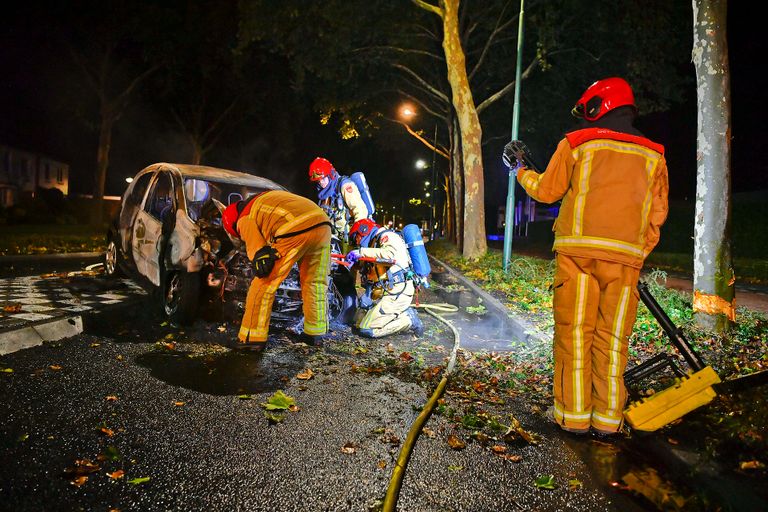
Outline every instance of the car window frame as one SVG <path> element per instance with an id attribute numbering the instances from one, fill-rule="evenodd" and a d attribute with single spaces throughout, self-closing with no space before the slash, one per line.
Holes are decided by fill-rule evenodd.
<path id="1" fill-rule="evenodd" d="M 172 202 L 171 206 L 174 213 L 178 207 L 177 205 L 178 199 L 176 193 L 176 185 L 174 181 L 172 173 L 170 171 L 161 169 L 155 172 L 155 175 L 145 195 L 141 209 L 151 217 L 161 222 L 165 221 L 161 217 L 157 216 L 148 208 L 150 205 L 150 198 L 154 193 L 161 177 L 162 176 L 166 176 L 170 185 L 170 195 Z"/>

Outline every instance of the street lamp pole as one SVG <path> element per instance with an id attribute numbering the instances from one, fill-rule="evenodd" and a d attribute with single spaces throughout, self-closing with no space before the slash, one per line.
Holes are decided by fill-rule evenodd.
<path id="1" fill-rule="evenodd" d="M 508 191 L 505 214 L 505 227 L 503 261 L 503 268 L 506 273 L 509 269 L 511 258 L 512 242 L 514 226 L 515 189 L 516 181 L 514 174 L 510 168 L 508 179 Z M 512 131 L 511 136 L 511 140 L 517 140 L 519 131 L 519 121 L 520 89 L 523 40 L 524 0 L 520 0 L 520 7 L 518 31 L 515 84 Z"/>

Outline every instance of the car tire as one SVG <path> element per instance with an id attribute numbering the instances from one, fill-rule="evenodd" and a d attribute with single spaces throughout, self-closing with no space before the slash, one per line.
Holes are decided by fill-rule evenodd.
<path id="1" fill-rule="evenodd" d="M 172 323 L 180 325 L 189 324 L 193 322 L 198 309 L 201 290 L 200 273 L 191 273 L 184 271 L 172 271 L 166 276 L 162 298 L 162 303 L 164 311 Z"/>
<path id="2" fill-rule="evenodd" d="M 115 278 L 122 277 L 125 275 L 122 268 L 123 260 L 119 246 L 114 241 L 110 236 L 103 258 L 103 266 L 105 275 L 110 278 Z"/>

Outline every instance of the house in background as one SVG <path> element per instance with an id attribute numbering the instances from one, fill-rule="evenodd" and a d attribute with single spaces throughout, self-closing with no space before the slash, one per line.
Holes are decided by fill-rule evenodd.
<path id="1" fill-rule="evenodd" d="M 21 198 L 35 196 L 39 188 L 58 189 L 66 196 L 69 190 L 68 184 L 69 165 L 54 160 L 43 155 L 21 150 L 0 144 L 0 207 L 6 208 L 18 203 Z"/>

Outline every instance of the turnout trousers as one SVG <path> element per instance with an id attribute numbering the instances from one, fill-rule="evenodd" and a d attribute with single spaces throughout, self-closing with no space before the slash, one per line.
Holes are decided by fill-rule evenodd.
<path id="1" fill-rule="evenodd" d="M 628 338 L 635 321 L 639 296 L 636 287 L 639 277 L 639 269 L 619 263 L 582 257 L 569 256 L 558 253 L 554 289 L 554 415 L 557 422 L 564 427 L 577 429 L 591 428 L 608 433 L 618 432 L 623 424 L 623 412 L 627 395 L 623 377 L 627 362 Z"/>
<path id="2" fill-rule="evenodd" d="M 328 282 L 330 271 L 330 245 L 331 231 L 329 226 L 323 225 L 309 231 L 285 238 L 278 239 L 273 245 L 280 256 L 270 274 L 263 278 L 254 278 L 248 290 L 245 310 L 238 336 L 241 341 L 247 343 L 262 343 L 267 341 L 271 312 L 276 290 L 288 275 L 293 265 L 298 262 L 304 317 L 304 332 L 310 335 L 325 335 L 328 329 L 327 296 Z"/>
<path id="3" fill-rule="evenodd" d="M 411 305 L 414 294 L 414 286 L 412 281 L 407 281 L 393 286 L 393 290 L 385 292 L 384 296 L 356 322 L 362 335 L 373 338 L 377 338 L 408 330 L 412 325 L 412 321 L 407 311 Z"/>

